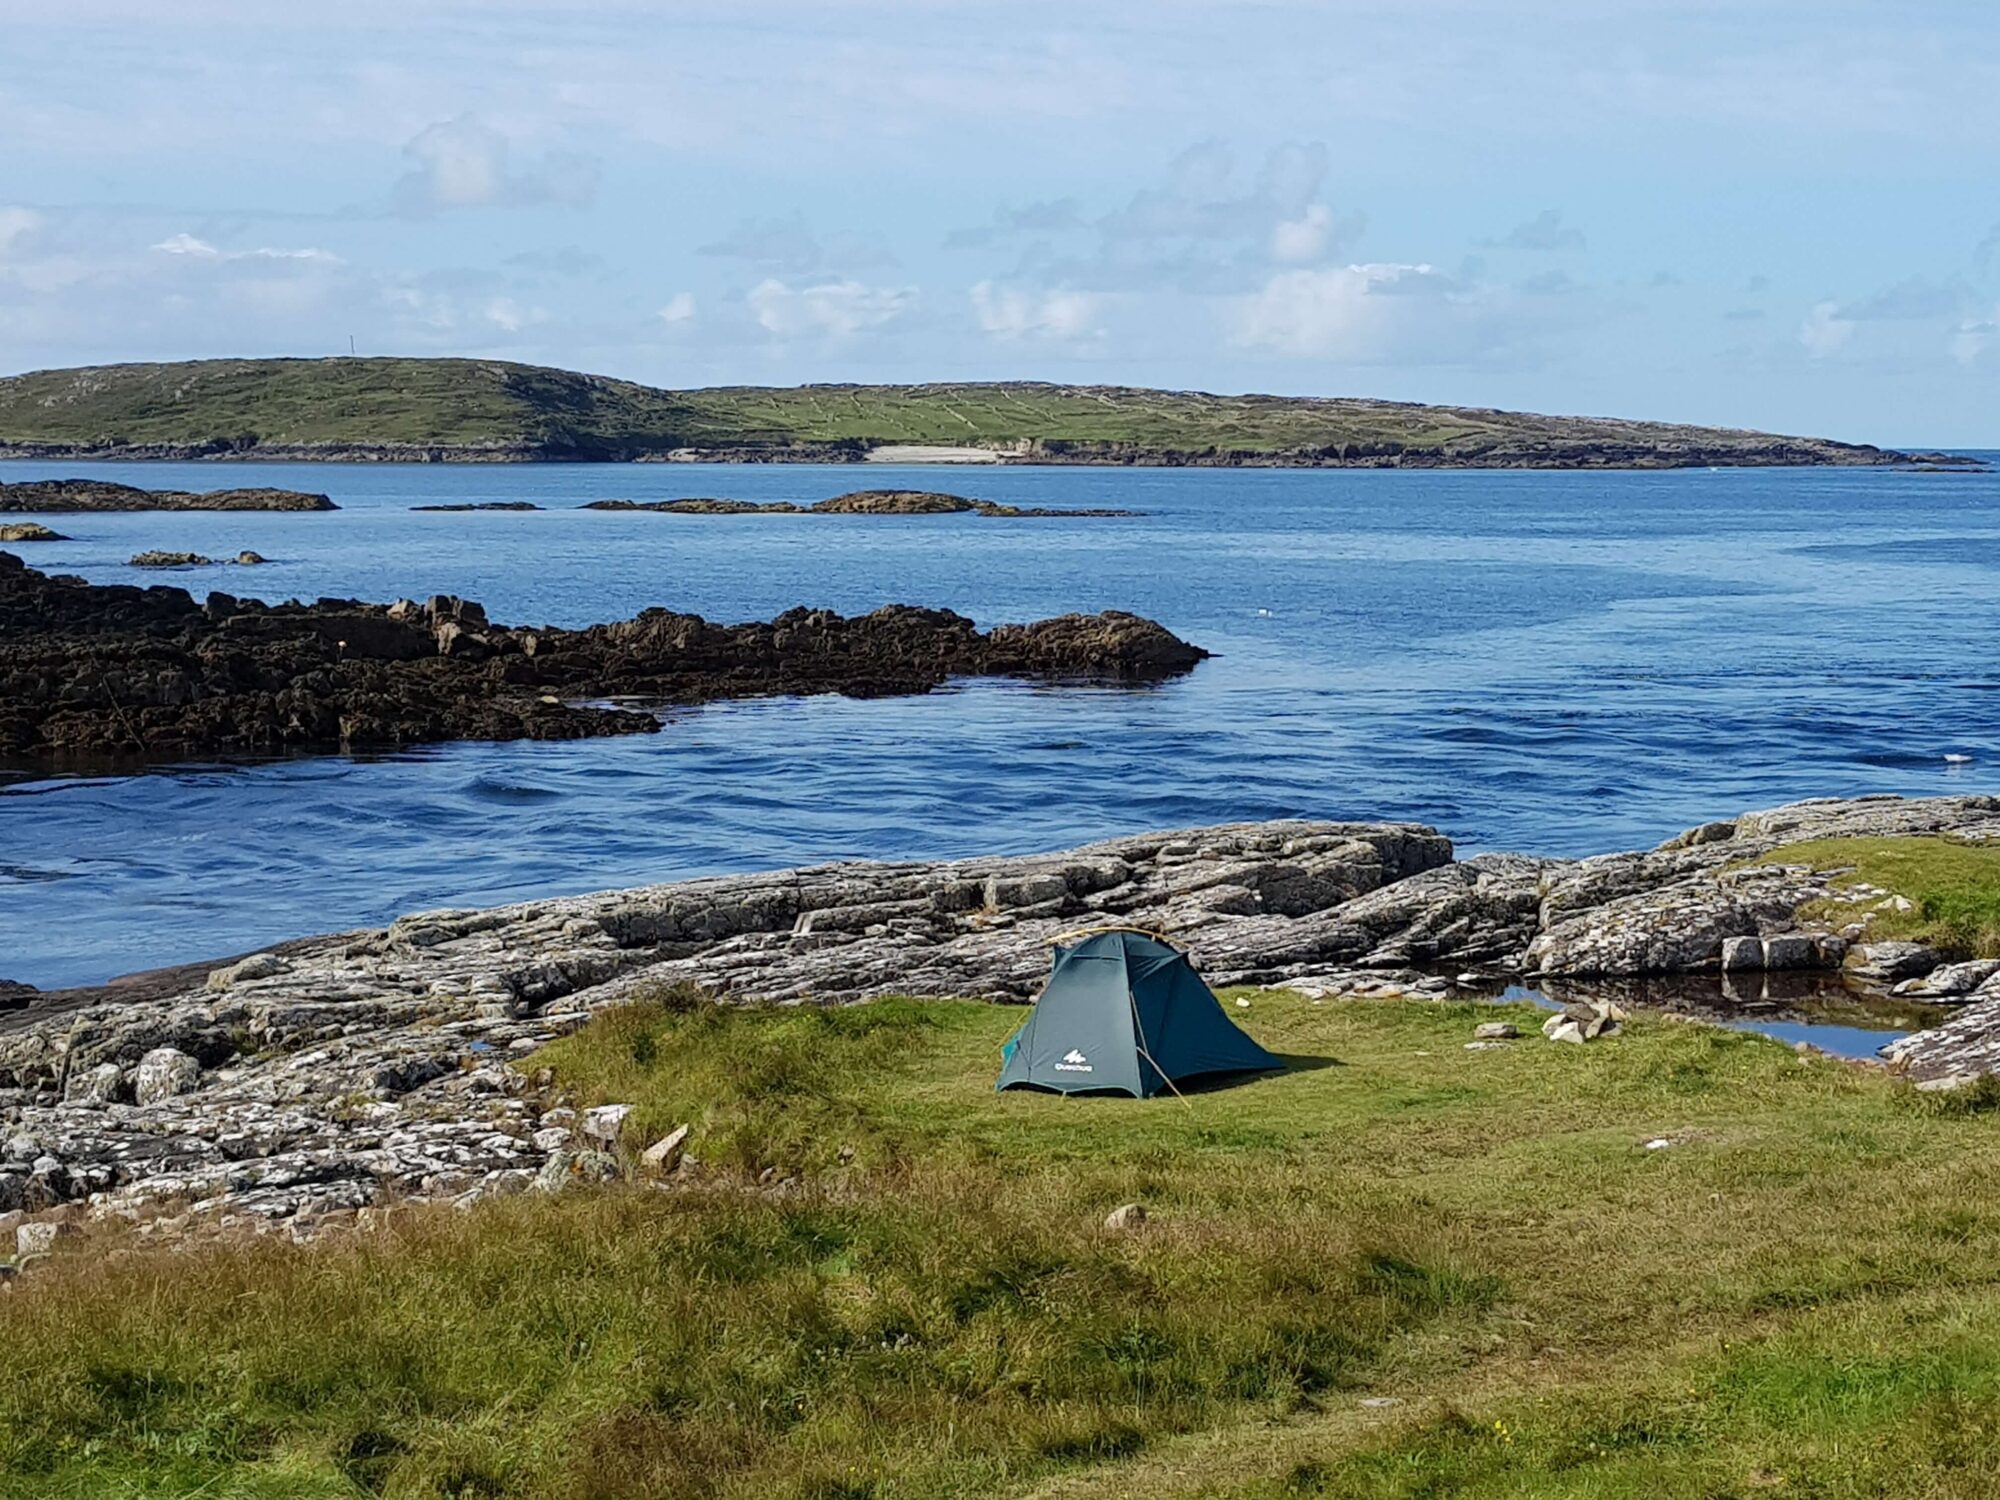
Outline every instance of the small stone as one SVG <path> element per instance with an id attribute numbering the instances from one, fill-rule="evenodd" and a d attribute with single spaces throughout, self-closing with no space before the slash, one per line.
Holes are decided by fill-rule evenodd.
<path id="1" fill-rule="evenodd" d="M 1133 1229 L 1147 1220 L 1148 1212 L 1142 1204 L 1135 1202 L 1119 1205 L 1109 1213 L 1103 1222 L 1105 1229 L 1115 1231 L 1125 1231 Z"/>
<path id="2" fill-rule="evenodd" d="M 1482 1041 L 1494 1041 L 1516 1039 L 1520 1034 L 1518 1029 L 1512 1022 L 1486 1022 L 1476 1025 L 1474 1032 L 1475 1039 Z"/>
<path id="3" fill-rule="evenodd" d="M 47 1220 L 20 1224 L 15 1231 L 16 1257 L 21 1261 L 51 1253 L 59 1239 L 75 1236 L 80 1232 L 72 1222 Z"/>
<path id="4" fill-rule="evenodd" d="M 1566 1016 L 1558 1014 L 1549 1018 L 1543 1025 L 1543 1034 L 1550 1041 L 1580 1044 L 1586 1040 L 1582 1026 L 1576 1021 Z"/>
<path id="5" fill-rule="evenodd" d="M 539 1151 L 552 1152 L 560 1150 L 570 1143 L 571 1133 L 567 1127 L 559 1126 L 549 1126 L 537 1130 L 531 1134 L 530 1141 Z"/>
<path id="6" fill-rule="evenodd" d="M 1674 1144 L 1672 1139 L 1662 1137 L 1652 1139 L 1643 1143 L 1643 1149 L 1651 1151 L 1669 1148 Z"/>
<path id="7" fill-rule="evenodd" d="M 689 1132 L 690 1126 L 683 1124 L 649 1147 L 642 1153 L 641 1162 L 646 1168 L 664 1173 L 673 1171 L 680 1161 Z"/>
<path id="8" fill-rule="evenodd" d="M 634 1106 L 627 1104 L 607 1104 L 588 1109 L 583 1117 L 582 1132 L 587 1138 L 611 1145 L 617 1143 L 626 1120 L 633 1112 Z"/>
<path id="9" fill-rule="evenodd" d="M 1359 1405 L 1364 1408 L 1373 1409 L 1384 1409 L 1394 1407 L 1400 1404 L 1399 1398 L 1381 1396 L 1360 1398 Z"/>

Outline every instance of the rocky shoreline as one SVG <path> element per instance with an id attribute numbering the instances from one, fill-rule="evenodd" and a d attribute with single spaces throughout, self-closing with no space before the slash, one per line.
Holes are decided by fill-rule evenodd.
<path id="1" fill-rule="evenodd" d="M 476 1198 L 566 1182 L 604 1157 L 566 1102 L 550 1097 L 523 1060 L 600 1009 L 687 982 L 729 1002 L 843 1003 L 892 994 L 1029 1000 L 1045 976 L 1050 939 L 1081 924 L 1126 923 L 1171 933 L 1212 983 L 1281 986 L 1316 995 L 1444 997 L 1526 980 L 1560 999 L 1569 985 L 1637 983 L 1652 975 L 1712 974 L 1744 988 L 1817 969 L 1956 1009 L 1946 1022 L 1887 1048 L 1890 1066 L 1929 1086 L 2000 1072 L 2000 961 L 1954 964 L 1916 945 L 1867 939 L 1881 896 L 1782 858 L 1786 845 L 1827 837 L 1938 834 L 1979 842 L 2000 840 L 2000 797 L 1811 801 L 1694 828 L 1655 849 L 1576 860 L 1500 854 L 1457 861 L 1448 838 L 1425 825 L 1304 822 L 1229 825 L 1113 839 L 1054 854 L 925 863 L 848 864 L 701 880 L 500 907 L 410 914 L 384 929 L 304 940 L 233 961 L 143 975 L 100 988 L 46 994 L 0 983 L 0 1225 L 44 1225 L 78 1217 L 132 1220 L 159 1234 L 256 1226 L 307 1237 L 381 1200 Z"/>
<path id="2" fill-rule="evenodd" d="M 650 706 L 767 695 L 832 693 L 868 697 L 927 692 L 960 675 L 1144 682 L 1186 672 L 1209 654 L 1147 619 L 1115 611 L 981 630 L 953 612 L 893 605 L 856 618 L 801 607 L 767 622 L 727 626 L 663 609 L 579 630 L 511 627 L 490 622 L 479 604 L 449 596 L 384 605 L 334 599 L 274 606 L 213 592 L 201 603 L 177 587 L 92 586 L 77 578 L 47 575 L 0 551 L 0 764 L 41 765 L 68 756 L 165 758 L 215 754 L 348 749 L 458 740 L 564 739 L 656 731 L 660 722 L 650 707 L 605 706 L 612 697 Z"/>

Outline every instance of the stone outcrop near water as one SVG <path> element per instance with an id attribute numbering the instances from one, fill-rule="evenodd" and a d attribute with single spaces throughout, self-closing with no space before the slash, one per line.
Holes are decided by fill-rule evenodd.
<path id="1" fill-rule="evenodd" d="M 1913 944 L 1867 940 L 1872 895 L 1782 859 L 1786 844 L 1836 835 L 1935 834 L 2000 839 L 2000 797 L 1804 802 L 1694 829 L 1653 850 L 1574 860 L 1491 854 L 1458 862 L 1447 837 L 1421 824 L 1300 822 L 1230 825 L 1119 838 L 1047 855 L 921 863 L 847 864 L 700 880 L 500 907 L 410 914 L 384 929 L 300 941 L 240 959 L 135 977 L 103 988 L 47 994 L 0 982 L 0 1217 L 75 1206 L 93 1215 L 163 1217 L 167 1233 L 233 1218 L 309 1235 L 316 1220 L 390 1197 L 467 1199 L 564 1182 L 580 1146 L 574 1114 L 539 1091 L 526 1058 L 600 1009 L 689 981 L 726 1002 L 841 1003 L 894 993 L 1029 1000 L 1046 975 L 1050 940 L 1077 927 L 1124 923 L 1170 933 L 1213 984 L 1286 985 L 1310 994 L 1440 996 L 1528 975 L 1547 986 L 1678 972 L 1722 974 L 1745 986 L 1760 972 L 1845 966 L 1864 981 L 1915 980 L 1930 1002 L 1960 1007 L 1946 1024 L 1896 1043 L 1889 1058 L 1910 1077 L 1932 1083 L 2000 1069 L 2000 962 L 1951 965 Z M 1804 902 L 1832 902 L 1835 918 L 1801 919 Z"/>
<path id="2" fill-rule="evenodd" d="M 751 514 L 913 516 L 964 514 L 990 518 L 1128 518 L 1145 514 L 1131 509 L 1105 508 L 1023 507 L 942 492 L 903 490 L 864 490 L 844 493 L 806 506 L 790 501 L 759 502 L 711 497 L 691 497 L 648 502 L 617 499 L 590 502 L 578 508 L 603 511 L 632 511 L 684 515 L 740 515 Z"/>
<path id="3" fill-rule="evenodd" d="M 236 488 L 202 492 L 151 490 L 101 480 L 67 479 L 13 483 L 0 482 L 0 513 L 60 513 L 230 511 L 324 512 L 339 509 L 327 495 L 261 487 Z"/>
<path id="4" fill-rule="evenodd" d="M 653 712 L 576 702 L 617 697 L 657 705 L 778 694 L 838 693 L 866 697 L 925 692 L 964 674 L 1144 682 L 1186 671 L 1208 655 L 1153 622 L 1115 610 L 981 630 L 953 612 L 892 605 L 855 618 L 801 607 L 767 622 L 728 626 L 658 608 L 626 621 L 575 630 L 494 625 L 477 603 L 447 596 L 384 605 L 334 599 L 274 606 L 213 592 L 201 603 L 177 587 L 90 586 L 79 579 L 45 575 L 0 551 L 0 761 L 35 763 L 66 755 L 161 757 L 390 746 L 455 740 L 566 739 L 657 730 Z"/>

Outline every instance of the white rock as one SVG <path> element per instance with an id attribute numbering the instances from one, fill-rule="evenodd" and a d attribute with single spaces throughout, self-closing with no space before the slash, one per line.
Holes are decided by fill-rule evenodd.
<path id="1" fill-rule="evenodd" d="M 1134 1202 L 1121 1205 L 1110 1212 L 1104 1221 L 1104 1227 L 1109 1230 L 1118 1231 L 1130 1230 L 1145 1222 L 1148 1216 L 1147 1210 L 1142 1204 Z"/>
<path id="2" fill-rule="evenodd" d="M 683 1124 L 649 1147 L 641 1156 L 642 1166 L 665 1173 L 671 1171 L 679 1164 L 690 1129 L 689 1125 Z"/>
<path id="3" fill-rule="evenodd" d="M 587 1137 L 609 1145 L 617 1142 L 626 1120 L 634 1110 L 634 1106 L 627 1104 L 608 1104 L 589 1109 L 583 1116 L 582 1133 Z"/>

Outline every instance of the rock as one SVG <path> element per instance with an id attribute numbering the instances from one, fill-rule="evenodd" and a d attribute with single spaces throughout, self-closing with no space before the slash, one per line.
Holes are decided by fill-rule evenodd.
<path id="1" fill-rule="evenodd" d="M 1765 948 L 1763 938 L 1752 935 L 1724 938 L 1721 950 L 1721 967 L 1726 972 L 1759 971 L 1765 968 Z"/>
<path id="2" fill-rule="evenodd" d="M 0 543 L 18 543 L 66 541 L 71 539 L 38 523 L 9 523 L 0 525 Z"/>
<path id="3" fill-rule="evenodd" d="M 80 1232 L 75 1224 L 67 1221 L 38 1220 L 20 1224 L 15 1231 L 16 1259 L 22 1261 L 52 1253 L 61 1239 L 75 1236 Z"/>
<path id="4" fill-rule="evenodd" d="M 1485 1022 L 1477 1025 L 1474 1030 L 1475 1040 L 1488 1041 L 1508 1040 L 1518 1038 L 1520 1033 L 1516 1026 L 1509 1022 Z"/>
<path id="5" fill-rule="evenodd" d="M 1113 1231 L 1128 1231 L 1146 1222 L 1148 1215 L 1147 1209 L 1141 1203 L 1133 1202 L 1118 1206 L 1111 1211 L 1104 1220 L 1104 1228 Z"/>
<path id="6" fill-rule="evenodd" d="M 215 593 L 201 606 L 181 589 L 97 586 L 43 574 L 0 552 L 0 758 L 12 763 L 74 752 L 126 752 L 158 757 L 299 749 L 328 751 L 457 740 L 567 739 L 659 730 L 654 711 L 603 706 L 606 698 L 674 705 L 748 696 L 834 693 L 868 697 L 932 691 L 955 677 L 978 675 L 1146 682 L 1188 671 L 1207 655 L 1153 622 L 1115 611 L 980 631 L 969 618 L 946 611 L 891 605 L 851 619 L 823 610 L 794 609 L 766 622 L 724 626 L 658 608 L 629 620 L 577 630 L 519 629 L 492 624 L 473 601 L 440 598 L 421 608 L 405 600 L 386 606 L 339 600 L 271 605 Z M 177 567 L 206 561 L 193 554 L 153 554 L 135 562 Z"/>
<path id="7" fill-rule="evenodd" d="M 0 484 L 0 512 L 61 513 L 147 511 L 330 511 L 338 508 L 324 495 L 265 488 L 239 488 L 200 493 L 181 491 L 153 491 L 102 480 L 68 479 Z"/>
<path id="8" fill-rule="evenodd" d="M 197 1088 L 201 1073 L 200 1062 L 187 1054 L 171 1047 L 158 1047 L 144 1054 L 137 1067 L 134 1080 L 134 1101 L 142 1106 L 193 1092 Z"/>
<path id="9" fill-rule="evenodd" d="M 256 551 L 246 549 L 238 553 L 234 559 L 234 564 L 242 566 L 255 566 L 265 564 L 268 560 Z"/>
<path id="10" fill-rule="evenodd" d="M 225 991 L 240 983 L 270 978 L 288 973 L 291 966 L 287 961 L 273 954 L 267 952 L 250 955 L 230 965 L 211 971 L 206 980 L 207 988 L 213 991 Z"/>
<path id="11" fill-rule="evenodd" d="M 626 1120 L 633 1112 L 634 1106 L 627 1104 L 608 1104 L 585 1110 L 582 1121 L 582 1133 L 588 1138 L 609 1145 L 615 1145 L 621 1134 Z"/>
<path id="12" fill-rule="evenodd" d="M 1900 981 L 1894 987 L 1894 994 L 1937 1000 L 1962 998 L 1982 990 L 1990 980 L 2000 977 L 2000 960 L 1988 959 L 1941 965 L 1919 978 Z"/>
<path id="13" fill-rule="evenodd" d="M 1924 976 L 1941 965 L 1942 955 L 1927 945 L 1909 941 L 1885 940 L 1855 945 L 1848 953 L 1847 967 L 1856 977 L 1881 983 L 1891 983 Z"/>
<path id="14" fill-rule="evenodd" d="M 1813 935 L 1798 933 L 1772 935 L 1764 940 L 1764 966 L 1769 970 L 1778 971 L 1819 968 L 1821 962 L 1819 947 Z"/>
<path id="15" fill-rule="evenodd" d="M 557 1192 L 573 1185 L 614 1181 L 621 1171 L 615 1157 L 603 1151 L 585 1148 L 561 1150 L 551 1155 L 534 1179 L 534 1186 L 541 1191 Z"/>
<path id="16" fill-rule="evenodd" d="M 173 568 L 214 565 L 214 560 L 204 555 L 190 552 L 179 552 L 156 550 L 148 550 L 137 554 L 129 559 L 128 566 L 144 568 Z"/>
<path id="17" fill-rule="evenodd" d="M 1609 1002 L 1595 1001 L 1567 1004 L 1559 1012 L 1547 1018 L 1542 1027 L 1544 1036 L 1553 1041 L 1583 1043 L 1618 1032 L 1619 1023 L 1628 1018 L 1623 1008 Z"/>
<path id="18" fill-rule="evenodd" d="M 124 1075 L 118 1064 L 107 1062 L 70 1077 L 64 1091 L 65 1101 L 70 1103 L 99 1104 L 113 1103 L 126 1096 Z"/>
<path id="19" fill-rule="evenodd" d="M 572 1138 L 572 1133 L 566 1126 L 545 1126 L 533 1132 L 530 1137 L 531 1143 L 540 1151 L 551 1153 L 561 1150 L 568 1145 Z"/>
<path id="20" fill-rule="evenodd" d="M 642 1154 L 640 1160 L 643 1167 L 663 1173 L 670 1173 L 679 1165 L 688 1136 L 690 1127 L 684 1123 L 649 1147 Z"/>

